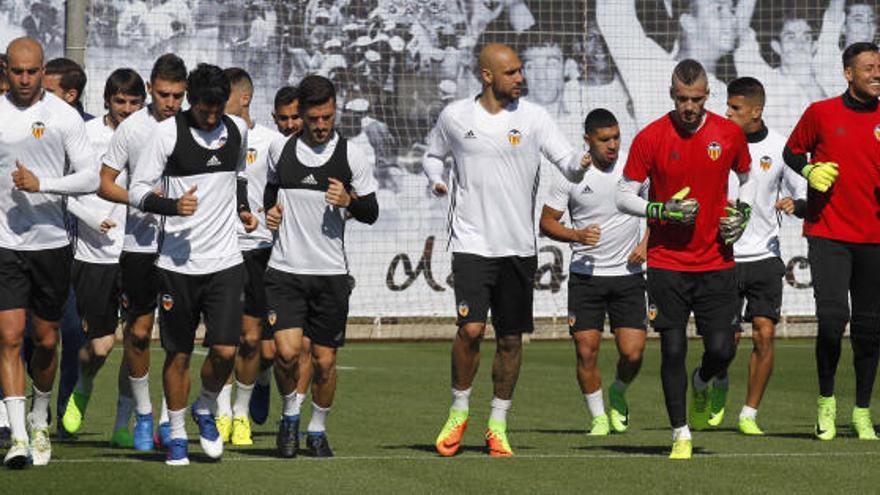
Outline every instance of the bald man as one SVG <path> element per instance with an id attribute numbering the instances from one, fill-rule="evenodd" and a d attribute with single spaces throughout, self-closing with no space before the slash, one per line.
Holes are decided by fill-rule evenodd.
<path id="1" fill-rule="evenodd" d="M 57 365 L 56 351 L 59 323 L 70 282 L 71 248 L 64 221 L 63 194 L 81 194 L 95 192 L 98 184 L 96 155 L 90 145 L 83 121 L 75 109 L 42 88 L 43 64 L 43 48 L 31 38 L 17 38 L 8 45 L 10 94 L 0 101 L 0 163 L 7 171 L 0 174 L 0 189 L 11 193 L 0 195 L 0 280 L 5 281 L 0 288 L 0 384 L 5 392 L 13 443 L 3 463 L 9 468 L 24 468 L 30 451 L 34 465 L 46 465 L 51 457 L 48 423 L 48 411 Z M 33 325 L 34 350 L 30 363 L 33 380 L 33 399 L 30 418 L 31 443 L 25 424 L 25 370 L 20 358 L 26 317 L 29 310 Z"/>
<path id="2" fill-rule="evenodd" d="M 452 349 L 452 403 L 447 420 L 434 445 L 441 456 L 452 456 L 458 451 L 468 420 L 469 397 L 479 361 L 479 345 L 485 333 L 487 316 L 491 310 L 497 345 L 493 368 L 494 392 L 485 440 L 491 456 L 512 456 L 513 452 L 507 438 L 506 418 L 521 365 L 522 334 L 533 332 L 533 282 L 537 264 L 534 227 L 536 185 L 542 156 L 555 165 L 570 182 L 579 183 L 589 162 L 567 142 L 563 134 L 543 107 L 520 99 L 524 79 L 521 60 L 511 48 L 501 44 L 489 44 L 482 49 L 479 58 L 482 92 L 478 95 L 453 102 L 444 109 L 429 136 L 423 166 L 431 187 L 437 196 L 447 195 L 448 188 L 442 178 L 446 156 L 454 158 L 451 221 L 452 264 L 458 327 Z"/>

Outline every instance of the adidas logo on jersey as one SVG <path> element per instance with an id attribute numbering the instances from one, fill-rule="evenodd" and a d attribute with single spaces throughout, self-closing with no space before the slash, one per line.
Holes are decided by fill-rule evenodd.
<path id="1" fill-rule="evenodd" d="M 304 178 L 301 182 L 301 184 L 312 185 L 317 185 L 318 183 L 314 176 L 310 173 L 308 176 Z"/>
<path id="2" fill-rule="evenodd" d="M 209 167 L 213 167 L 221 165 L 222 163 L 217 157 L 216 155 L 212 155 L 210 159 L 206 162 L 206 166 Z"/>
<path id="3" fill-rule="evenodd" d="M 473 130 L 469 130 L 465 133 L 464 138 L 465 139 L 476 139 L 476 136 Z"/>

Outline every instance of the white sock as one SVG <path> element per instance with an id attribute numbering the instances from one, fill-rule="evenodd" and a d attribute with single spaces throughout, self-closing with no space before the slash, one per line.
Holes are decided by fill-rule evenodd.
<path id="1" fill-rule="evenodd" d="M 263 386 L 267 386 L 271 383 L 272 369 L 271 367 L 264 370 L 261 370 L 257 378 L 257 384 Z"/>
<path id="2" fill-rule="evenodd" d="M 136 407 L 137 414 L 148 414 L 152 412 L 152 407 L 149 390 L 149 372 L 140 378 L 129 376 L 129 380 Z"/>
<path id="3" fill-rule="evenodd" d="M 216 402 L 217 416 L 223 416 L 231 418 L 233 413 L 231 403 L 232 384 L 225 384 L 219 393 L 216 397 Z"/>
<path id="4" fill-rule="evenodd" d="M 493 396 L 490 408 L 490 420 L 500 421 L 506 423 L 506 419 L 507 413 L 511 406 L 513 400 L 505 400 Z"/>
<path id="5" fill-rule="evenodd" d="M 698 367 L 694 372 L 692 381 L 695 391 L 700 392 L 706 389 L 708 385 L 708 382 L 703 381 L 700 375 Z"/>
<path id="6" fill-rule="evenodd" d="M 209 414 L 217 415 L 217 406 L 218 392 L 212 392 L 202 388 L 195 407 L 195 412 L 200 415 Z"/>
<path id="7" fill-rule="evenodd" d="M 168 411 L 171 428 L 170 439 L 186 439 L 187 435 L 185 427 L 185 418 L 187 410 L 186 408 L 176 411 Z"/>
<path id="8" fill-rule="evenodd" d="M 249 414 L 249 404 L 252 394 L 254 388 L 254 384 L 248 385 L 243 384 L 235 380 L 236 392 L 236 397 L 233 409 L 233 418 L 243 417 L 247 418 Z"/>
<path id="9" fill-rule="evenodd" d="M 48 418 L 49 408 L 51 401 L 52 392 L 42 392 L 34 386 L 33 389 L 33 393 L 31 417 L 32 427 L 35 428 L 44 428 L 48 426 Z"/>
<path id="10" fill-rule="evenodd" d="M 298 393 L 295 391 L 292 393 L 282 397 L 283 405 L 283 409 L 282 414 L 285 416 L 299 416 L 301 409 L 301 403 L 298 399 Z"/>
<path id="11" fill-rule="evenodd" d="M 740 419 L 747 418 L 755 419 L 757 414 L 757 409 L 744 405 L 740 413 L 739 417 Z"/>
<path id="12" fill-rule="evenodd" d="M 27 430 L 25 422 L 25 397 L 17 396 L 19 397 L 6 397 L 3 401 L 6 407 L 9 419 L 9 423 L 11 431 L 11 435 L 13 439 L 28 440 Z"/>
<path id="13" fill-rule="evenodd" d="M 451 409 L 461 411 L 469 411 L 469 399 L 472 389 L 473 388 L 469 388 L 465 390 L 458 390 L 452 387 L 452 392 L 453 400 L 452 404 Z"/>
<path id="14" fill-rule="evenodd" d="M 295 406 L 296 410 L 296 414 L 299 414 L 304 403 L 307 397 L 305 393 L 302 393 L 296 392 L 295 399 L 296 403 Z"/>
<path id="15" fill-rule="evenodd" d="M 330 408 L 322 408 L 313 402 L 312 403 L 312 413 L 307 430 L 308 433 L 317 432 L 325 432 L 325 426 L 326 418 L 330 411 Z"/>
<path id="16" fill-rule="evenodd" d="M 603 396 L 603 392 L 600 387 L 598 390 L 592 393 L 584 394 L 584 397 L 589 410 L 593 418 L 605 415 Z"/>
<path id="17" fill-rule="evenodd" d="M 170 423 L 169 411 L 167 405 L 167 401 L 163 392 L 163 396 L 161 404 L 160 415 L 160 424 L 165 423 Z"/>
<path id="18" fill-rule="evenodd" d="M 621 380 L 619 377 L 616 377 L 614 382 L 611 386 L 616 388 L 622 392 L 626 391 L 629 385 Z"/>
<path id="19" fill-rule="evenodd" d="M 135 404 L 135 402 L 133 398 L 126 396 L 119 396 L 117 403 L 116 417 L 114 431 L 124 428 L 127 429 Z"/>
<path id="20" fill-rule="evenodd" d="M 6 407 L 4 401 L 0 400 L 0 428 L 4 427 L 9 428 L 9 420 Z"/>
<path id="21" fill-rule="evenodd" d="M 691 435 L 688 424 L 681 427 L 673 429 L 673 441 L 680 439 L 691 439 Z"/>

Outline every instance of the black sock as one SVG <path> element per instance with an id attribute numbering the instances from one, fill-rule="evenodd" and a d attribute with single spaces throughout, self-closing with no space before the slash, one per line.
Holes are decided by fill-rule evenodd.
<path id="1" fill-rule="evenodd" d="M 663 387 L 665 402 L 670 422 L 673 429 L 687 425 L 686 414 L 687 374 L 686 365 L 687 341 L 685 329 L 664 329 L 660 331 L 661 337 L 661 379 Z"/>

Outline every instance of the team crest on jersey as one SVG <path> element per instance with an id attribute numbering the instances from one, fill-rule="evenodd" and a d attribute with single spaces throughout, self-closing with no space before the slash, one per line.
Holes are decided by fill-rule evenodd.
<path id="1" fill-rule="evenodd" d="M 719 159 L 722 153 L 722 149 L 721 145 L 717 142 L 713 141 L 707 147 L 707 153 L 711 160 L 716 161 Z"/>
<path id="2" fill-rule="evenodd" d="M 759 163 L 762 170 L 767 171 L 771 168 L 772 164 L 772 158 L 766 155 L 762 157 L 761 158 Z"/>
<path id="3" fill-rule="evenodd" d="M 274 310 L 270 310 L 267 314 L 267 320 L 270 326 L 274 326 L 277 320 L 277 314 Z"/>
<path id="4" fill-rule="evenodd" d="M 876 125 L 873 132 L 874 133 L 874 137 L 879 141 L 880 141 L 880 124 Z"/>
<path id="5" fill-rule="evenodd" d="M 256 161 L 258 154 L 257 150 L 254 148 L 248 148 L 246 156 L 246 161 L 247 165 L 251 165 Z"/>
<path id="6" fill-rule="evenodd" d="M 656 319 L 658 312 L 656 305 L 652 304 L 651 303 L 648 307 L 647 315 L 649 320 L 652 321 Z"/>
<path id="7" fill-rule="evenodd" d="M 45 132 L 45 125 L 42 121 L 37 121 L 31 124 L 31 132 L 34 137 L 38 139 L 42 138 Z"/>
<path id="8" fill-rule="evenodd" d="M 573 328 L 576 323 L 576 317 L 575 313 L 571 312 L 568 315 L 568 325 Z"/>
<path id="9" fill-rule="evenodd" d="M 517 129 L 511 129 L 508 133 L 508 140 L 510 144 L 515 146 L 520 144 L 522 137 L 521 132 Z"/>
<path id="10" fill-rule="evenodd" d="M 457 310 L 460 317 L 464 318 L 468 316 L 469 312 L 469 308 L 468 304 L 464 301 L 463 301 L 458 304 Z"/>
<path id="11" fill-rule="evenodd" d="M 169 294 L 164 294 L 161 299 L 162 307 L 165 311 L 169 311 L 173 308 L 174 302 L 173 297 Z"/>

